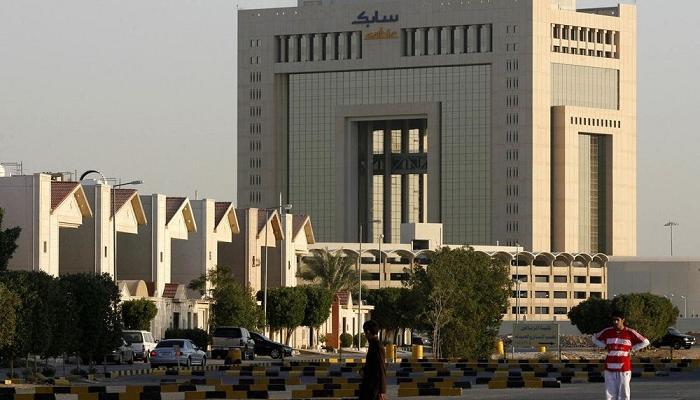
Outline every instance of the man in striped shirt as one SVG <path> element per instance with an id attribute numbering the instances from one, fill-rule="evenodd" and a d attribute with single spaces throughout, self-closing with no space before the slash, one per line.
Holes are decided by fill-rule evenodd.
<path id="1" fill-rule="evenodd" d="M 605 378 L 606 400 L 630 400 L 631 365 L 630 352 L 640 350 L 649 345 L 649 340 L 644 337 L 635 330 L 625 326 L 625 318 L 622 312 L 617 311 L 612 313 L 613 326 L 605 329 L 597 334 L 593 336 L 593 341 L 598 347 L 606 348 L 608 352 L 605 362 Z"/>

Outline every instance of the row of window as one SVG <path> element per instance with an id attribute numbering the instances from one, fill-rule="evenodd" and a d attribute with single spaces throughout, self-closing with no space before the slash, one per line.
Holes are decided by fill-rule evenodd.
<path id="1" fill-rule="evenodd" d="M 558 46 L 554 45 L 552 48 L 552 51 L 557 53 L 572 54 L 577 55 L 592 56 L 604 58 L 615 58 L 614 53 L 606 51 L 599 50 L 585 49 L 581 49 L 574 47 Z"/>
<path id="2" fill-rule="evenodd" d="M 510 197 L 518 197 L 519 195 L 519 186 L 517 185 L 506 185 L 506 195 Z"/>
<path id="3" fill-rule="evenodd" d="M 261 176 L 257 175 L 250 175 L 250 185 L 253 186 L 257 186 L 261 185 L 262 181 Z"/>
<path id="4" fill-rule="evenodd" d="M 506 171 L 506 175 L 507 177 L 512 179 L 520 177 L 519 176 L 519 168 L 517 167 L 507 167 Z"/>
<path id="5" fill-rule="evenodd" d="M 506 141 L 509 142 L 513 142 L 517 143 L 519 140 L 519 136 L 517 131 L 507 131 L 506 134 Z"/>
<path id="6" fill-rule="evenodd" d="M 401 32 L 402 56 L 446 55 L 451 54 L 484 53 L 492 51 L 492 25 L 487 23 L 482 25 L 447 26 L 433 27 L 403 28 Z"/>
<path id="7" fill-rule="evenodd" d="M 589 43 L 606 44 L 611 45 L 616 44 L 616 39 L 619 38 L 619 32 L 617 31 L 566 25 L 556 24 L 552 24 L 552 37 L 555 39 L 560 39 L 576 41 Z"/>
<path id="8" fill-rule="evenodd" d="M 516 147 L 515 149 L 511 149 L 506 151 L 506 160 L 511 161 L 515 161 L 519 160 L 519 151 Z"/>
<path id="9" fill-rule="evenodd" d="M 262 90 L 259 88 L 251 88 L 249 91 L 249 96 L 250 100 L 260 100 L 262 96 Z"/>
<path id="10" fill-rule="evenodd" d="M 539 283 L 550 283 L 550 275 L 534 275 L 534 282 Z M 568 275 L 554 275 L 552 278 L 552 282 L 557 283 L 568 283 Z M 573 276 L 572 283 L 583 284 L 587 283 L 587 276 Z M 592 284 L 602 284 L 602 276 L 589 276 L 588 282 Z M 519 280 L 522 282 L 528 282 L 528 275 L 512 275 L 513 281 Z"/>
<path id="11" fill-rule="evenodd" d="M 621 121 L 615 120 L 595 118 L 575 117 L 570 117 L 570 124 L 580 125 L 584 125 L 600 127 L 621 128 Z"/>
<path id="12" fill-rule="evenodd" d="M 526 290 L 513 290 L 510 298 L 526 298 L 530 295 L 537 299 L 547 299 L 551 298 L 558 299 L 566 299 L 570 298 L 577 299 L 586 299 L 586 291 L 571 291 L 571 298 L 568 291 L 535 291 L 529 292 Z M 590 292 L 590 297 L 595 297 L 602 298 L 602 292 Z"/>
<path id="13" fill-rule="evenodd" d="M 506 95 L 506 106 L 509 107 L 518 107 L 519 105 L 519 96 L 516 94 L 512 95 Z"/>
<path id="14" fill-rule="evenodd" d="M 261 112 L 262 110 L 260 106 L 250 106 L 249 111 L 249 116 L 252 117 L 257 117 L 261 116 Z"/>
<path id="15" fill-rule="evenodd" d="M 254 72 L 250 72 L 250 74 L 249 79 L 251 83 L 256 83 L 261 82 L 262 78 L 262 73 L 258 71 L 252 71 Z"/>
<path id="16" fill-rule="evenodd" d="M 519 204 L 517 203 L 507 203 L 506 206 L 506 212 L 508 215 L 515 214 L 515 215 L 519 214 Z"/>
<path id="17" fill-rule="evenodd" d="M 261 201 L 261 192 L 255 191 L 251 191 L 249 194 L 249 201 L 252 203 L 260 203 Z"/>
<path id="18" fill-rule="evenodd" d="M 362 58 L 362 31 L 351 31 L 349 32 L 337 32 L 284 35 L 275 36 L 276 58 L 276 62 L 281 63 L 358 59 Z"/>
<path id="19" fill-rule="evenodd" d="M 536 306 L 532 308 L 534 314 L 542 315 L 546 315 L 550 314 L 550 310 L 553 310 L 553 315 L 567 315 L 568 311 L 568 307 L 554 307 L 552 308 L 544 306 Z M 528 314 L 529 307 L 519 306 L 520 312 L 518 313 L 518 307 L 511 307 L 511 313 L 514 314 L 521 314 L 519 315 Z"/>

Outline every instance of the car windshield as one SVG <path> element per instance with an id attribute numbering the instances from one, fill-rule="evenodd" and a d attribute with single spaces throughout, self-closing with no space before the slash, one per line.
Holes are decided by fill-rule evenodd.
<path id="1" fill-rule="evenodd" d="M 123 338 L 129 343 L 143 343 L 142 336 L 140 332 L 124 332 L 123 334 Z"/>
<path id="2" fill-rule="evenodd" d="M 182 340 L 166 340 L 168 341 L 163 341 L 159 342 L 156 346 L 156 348 L 171 348 L 175 346 L 179 346 L 181 348 L 185 347 L 184 346 L 184 341 Z"/>
<path id="3" fill-rule="evenodd" d="M 669 328 L 669 333 L 674 334 L 682 334 L 678 329 L 674 328 Z"/>
<path id="4" fill-rule="evenodd" d="M 214 332 L 213 336 L 217 337 L 234 338 L 241 338 L 242 336 L 241 329 L 239 328 L 216 328 Z"/>
<path id="5" fill-rule="evenodd" d="M 254 339 L 260 340 L 260 339 L 268 341 L 270 341 L 271 340 L 264 335 L 254 332 L 250 332 L 251 337 Z"/>

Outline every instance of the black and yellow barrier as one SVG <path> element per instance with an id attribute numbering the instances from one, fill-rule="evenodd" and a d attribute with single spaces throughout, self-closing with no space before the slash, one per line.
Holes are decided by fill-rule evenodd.
<path id="1" fill-rule="evenodd" d="M 292 390 L 292 399 L 309 398 L 340 398 L 355 397 L 359 396 L 359 390 L 349 389 L 330 389 L 332 390 L 320 389 L 315 390 L 307 389 L 301 390 Z"/>
<path id="2" fill-rule="evenodd" d="M 462 388 L 402 388 L 400 387 L 398 391 L 398 397 L 408 397 L 431 396 L 462 396 Z"/>

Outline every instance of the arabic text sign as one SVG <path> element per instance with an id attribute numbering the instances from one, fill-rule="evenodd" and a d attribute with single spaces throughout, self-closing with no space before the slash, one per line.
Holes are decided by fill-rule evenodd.
<path id="1" fill-rule="evenodd" d="M 352 21 L 352 24 L 364 24 L 368 26 L 374 23 L 391 23 L 399 21 L 399 15 L 380 15 L 376 9 L 373 14 L 367 16 L 367 12 L 365 11 L 360 12 L 354 21 Z"/>
<path id="2" fill-rule="evenodd" d="M 513 324 L 513 343 L 515 347 L 535 347 L 544 345 L 548 345 L 552 346 L 558 344 L 559 329 L 559 325 L 555 323 L 522 323 L 522 324 Z"/>
<path id="3" fill-rule="evenodd" d="M 379 30 L 374 32 L 370 32 L 365 35 L 365 40 L 381 40 L 394 39 L 398 39 L 398 32 L 389 29 L 385 30 L 381 27 Z"/>

